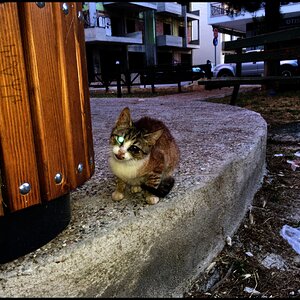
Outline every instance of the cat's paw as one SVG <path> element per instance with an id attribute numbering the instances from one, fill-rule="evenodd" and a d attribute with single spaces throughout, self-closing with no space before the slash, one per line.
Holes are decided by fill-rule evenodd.
<path id="1" fill-rule="evenodd" d="M 151 195 L 152 196 L 147 196 L 146 198 L 146 202 L 151 205 L 157 204 L 159 201 L 159 197 Z"/>
<path id="2" fill-rule="evenodd" d="M 131 186 L 131 192 L 134 193 L 138 193 L 142 191 L 142 190 L 141 186 Z"/>
<path id="3" fill-rule="evenodd" d="M 112 199 L 115 201 L 120 201 L 124 198 L 124 194 L 120 192 L 116 191 L 115 190 L 112 194 Z"/>

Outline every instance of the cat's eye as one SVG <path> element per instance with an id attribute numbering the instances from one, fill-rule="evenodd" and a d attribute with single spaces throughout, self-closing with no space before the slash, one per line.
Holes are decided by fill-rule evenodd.
<path id="1" fill-rule="evenodd" d="M 134 145 L 130 146 L 128 150 L 133 153 L 136 154 L 140 152 L 140 148 Z"/>
<path id="2" fill-rule="evenodd" d="M 116 141 L 121 145 L 124 141 L 124 137 L 122 136 L 116 136 Z"/>

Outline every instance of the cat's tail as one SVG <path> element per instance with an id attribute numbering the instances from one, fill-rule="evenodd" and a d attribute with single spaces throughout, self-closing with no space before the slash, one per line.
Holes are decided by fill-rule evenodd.
<path id="1" fill-rule="evenodd" d="M 174 184 L 175 181 L 173 177 L 167 177 L 162 180 L 157 188 L 151 187 L 145 184 L 143 184 L 141 185 L 142 189 L 143 189 L 158 197 L 162 198 L 166 196 L 171 190 L 173 188 Z"/>

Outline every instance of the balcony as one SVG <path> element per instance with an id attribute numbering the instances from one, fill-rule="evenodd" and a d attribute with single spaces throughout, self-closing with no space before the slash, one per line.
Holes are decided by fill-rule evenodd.
<path id="1" fill-rule="evenodd" d="M 176 3 L 177 2 L 157 2 L 157 13 L 161 13 L 167 15 L 176 16 L 181 17 L 182 15 L 182 7 L 181 5 Z"/>
<path id="2" fill-rule="evenodd" d="M 109 35 L 107 34 L 107 30 L 104 28 L 99 27 L 95 27 L 93 28 L 85 28 L 85 40 L 87 43 L 92 42 L 97 42 L 125 44 L 143 44 L 143 40 L 142 33 L 141 31 L 125 34 L 121 36 L 115 36 Z"/>
<path id="3" fill-rule="evenodd" d="M 246 31 L 246 25 L 253 22 L 253 14 L 249 12 L 243 10 L 239 12 L 235 12 L 234 10 L 229 10 L 227 6 L 222 3 L 218 2 L 208 4 L 208 24 L 218 27 L 221 33 L 220 29 L 224 33 L 240 36 L 244 36 Z M 282 4 L 280 8 L 283 18 L 281 21 L 282 28 L 286 27 L 297 26 L 300 22 L 300 4 L 297 2 L 287 2 L 287 4 Z M 261 9 L 255 12 L 256 18 L 264 17 L 265 13 L 263 6 Z M 234 18 L 230 17 L 234 14 Z"/>
<path id="4" fill-rule="evenodd" d="M 156 10 L 157 6 L 156 2 L 103 2 L 103 5 L 108 8 L 115 8 L 121 10 L 128 10 L 136 12 L 139 12 L 149 10 Z"/>
<path id="5" fill-rule="evenodd" d="M 200 41 L 198 40 L 192 40 L 187 43 L 187 48 L 194 49 L 199 49 L 200 47 Z"/>
<path id="6" fill-rule="evenodd" d="M 183 46 L 183 41 L 182 37 L 170 35 L 159 35 L 161 36 L 157 36 L 157 46 L 160 47 L 178 47 L 182 48 Z"/>
<path id="7" fill-rule="evenodd" d="M 186 12 L 187 19 L 188 21 L 199 20 L 200 18 L 200 12 L 199 10 L 195 10 L 197 11 Z"/>
<path id="8" fill-rule="evenodd" d="M 246 24 L 253 21 L 253 17 L 251 13 L 242 11 L 235 14 L 234 18 L 229 15 L 227 7 L 220 3 L 211 3 L 208 7 L 208 24 L 214 26 L 218 27 L 219 32 L 225 33 L 242 37 L 245 35 L 246 29 Z M 256 17 L 261 17 L 263 9 L 256 13 Z"/>
<path id="9" fill-rule="evenodd" d="M 223 4 L 221 3 L 212 3 L 214 4 L 210 4 L 210 17 L 212 18 L 214 17 L 227 16 L 226 9 L 225 9 Z"/>

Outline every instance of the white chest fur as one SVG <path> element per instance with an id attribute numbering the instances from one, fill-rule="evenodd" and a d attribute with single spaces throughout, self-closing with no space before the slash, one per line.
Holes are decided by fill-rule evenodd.
<path id="1" fill-rule="evenodd" d="M 125 182 L 129 183 L 130 184 L 138 184 L 140 171 L 143 166 L 147 163 L 148 159 L 148 157 L 144 158 L 146 159 L 138 160 L 120 161 L 112 157 L 109 160 L 110 165 L 111 169 L 114 174 Z"/>

